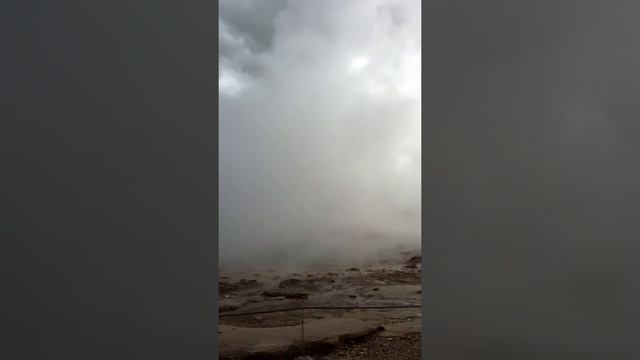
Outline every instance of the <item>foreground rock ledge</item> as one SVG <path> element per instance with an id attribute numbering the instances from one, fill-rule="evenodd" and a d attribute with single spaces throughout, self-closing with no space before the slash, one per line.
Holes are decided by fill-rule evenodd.
<path id="1" fill-rule="evenodd" d="M 301 342 L 301 329 L 300 325 L 283 327 L 265 328 L 245 328 L 226 325 L 219 325 L 219 359 L 230 360 L 236 360 L 256 358 L 271 359 L 278 359 L 290 355 L 292 346 L 298 348 Z M 377 323 L 355 319 L 337 319 L 311 319 L 305 320 L 305 341 L 307 349 L 330 349 L 342 342 L 366 337 L 380 330 L 381 326 Z"/>

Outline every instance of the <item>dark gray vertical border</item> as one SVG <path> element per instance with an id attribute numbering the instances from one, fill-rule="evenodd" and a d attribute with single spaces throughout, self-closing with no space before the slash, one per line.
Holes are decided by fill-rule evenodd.
<path id="1" fill-rule="evenodd" d="M 640 164 L 640 83 L 639 2 L 630 1 L 595 1 L 431 0 L 423 2 L 423 173 L 423 348 L 425 360 L 494 360 L 501 359 L 538 360 L 596 359 L 623 360 L 640 358 L 640 319 L 639 250 Z"/>
<path id="2" fill-rule="evenodd" d="M 425 39 L 427 39 L 425 21 L 427 18 L 426 14 L 429 0 L 421 3 L 421 98 L 421 218 L 421 249 L 423 262 L 421 279 L 422 293 L 421 303 L 422 303 L 422 318 L 421 328 L 422 332 L 421 341 L 421 349 L 422 359 L 429 359 L 428 355 L 426 335 L 427 323 L 426 309 L 427 303 L 426 298 L 428 295 L 428 280 L 425 273 L 427 254 L 427 236 L 425 232 L 425 228 L 427 224 L 424 207 L 428 198 L 427 189 L 425 186 L 425 150 L 424 143 L 426 138 L 425 129 L 425 123 L 427 118 L 424 99 L 425 95 L 425 82 L 427 78 L 425 69 L 428 62 L 428 54 L 425 50 Z"/>
<path id="3" fill-rule="evenodd" d="M 0 317 L 0 359 L 51 359 L 108 360 L 121 359 L 215 359 L 217 355 L 217 89 L 217 0 L 20 1 L 9 0 L 0 2 Z"/>

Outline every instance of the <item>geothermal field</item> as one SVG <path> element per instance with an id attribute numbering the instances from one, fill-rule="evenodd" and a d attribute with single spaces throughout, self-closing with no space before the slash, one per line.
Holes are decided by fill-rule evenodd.
<path id="1" fill-rule="evenodd" d="M 420 1 L 299 1 L 221 0 L 219 8 L 219 62 L 218 66 L 219 142 L 219 358 L 224 359 L 292 359 L 303 356 L 319 359 L 420 359 L 421 245 L 421 34 Z"/>
<path id="2" fill-rule="evenodd" d="M 219 359 L 294 359 L 304 354 L 313 359 L 388 359 L 409 360 L 420 359 L 421 325 L 421 259 L 419 251 L 406 251 L 390 260 L 373 262 L 360 267 L 347 268 L 328 265 L 319 265 L 296 273 L 279 270 L 268 270 L 260 272 L 245 272 L 221 273 L 219 279 Z M 280 309 L 298 309 L 290 311 L 263 313 Z M 312 309 L 315 307 L 335 307 L 340 309 Z M 301 311 L 300 307 L 312 308 Z M 302 332 L 304 320 L 304 343 Z"/>

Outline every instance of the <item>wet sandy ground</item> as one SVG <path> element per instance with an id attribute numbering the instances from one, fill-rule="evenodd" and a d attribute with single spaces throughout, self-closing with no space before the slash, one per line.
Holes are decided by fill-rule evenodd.
<path id="1" fill-rule="evenodd" d="M 281 271 L 222 273 L 219 282 L 220 299 L 219 314 L 270 310 L 300 306 L 367 306 L 412 305 L 421 303 L 421 265 L 418 258 L 408 262 L 407 258 L 401 262 L 372 264 L 357 268 L 326 267 L 297 273 L 287 273 Z M 404 309 L 344 310 L 305 310 L 305 319 L 357 319 L 382 325 L 386 330 L 366 339 L 364 343 L 339 345 L 328 354 L 316 354 L 315 358 L 330 359 L 383 359 L 419 359 L 421 308 Z M 220 318 L 220 324 L 243 328 L 275 328 L 301 324 L 300 311 Z"/>

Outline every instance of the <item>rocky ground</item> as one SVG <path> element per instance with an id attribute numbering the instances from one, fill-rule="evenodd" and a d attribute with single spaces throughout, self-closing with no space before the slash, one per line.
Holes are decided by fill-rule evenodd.
<path id="1" fill-rule="evenodd" d="M 356 268 L 327 267 L 295 273 L 272 271 L 257 273 L 233 273 L 221 274 L 219 284 L 220 298 L 219 311 L 221 315 L 232 313 L 260 311 L 300 306 L 375 306 L 421 304 L 421 258 L 415 254 L 406 254 L 402 262 L 369 264 Z M 305 342 L 307 353 L 315 359 L 408 359 L 420 359 L 420 330 L 421 308 L 402 309 L 348 310 L 305 310 Z M 301 313 L 296 311 L 237 317 L 220 317 L 219 339 L 220 349 L 220 359 L 292 359 L 301 353 Z"/>
<path id="2" fill-rule="evenodd" d="M 368 338 L 361 343 L 350 346 L 339 346 L 331 354 L 315 358 L 319 360 L 412 360 L 421 359 L 421 333 L 410 333 L 405 335 L 389 337 L 377 335 Z"/>

